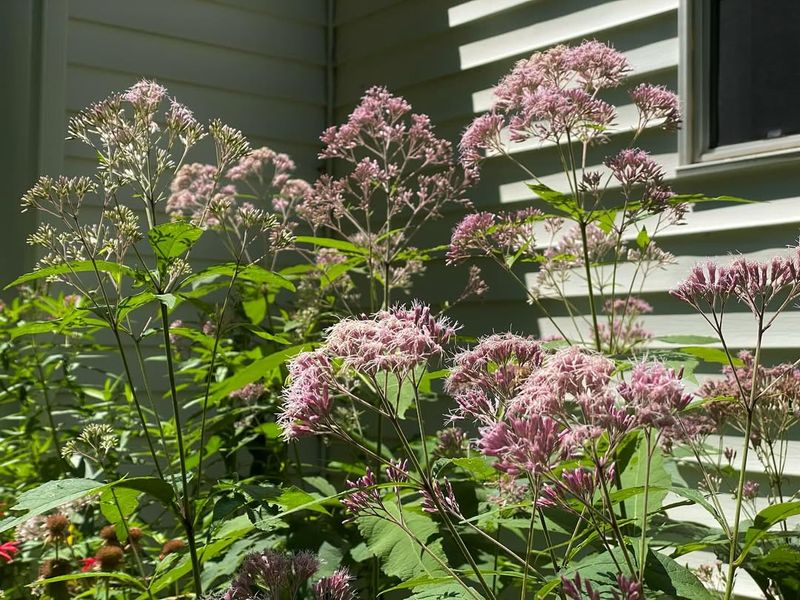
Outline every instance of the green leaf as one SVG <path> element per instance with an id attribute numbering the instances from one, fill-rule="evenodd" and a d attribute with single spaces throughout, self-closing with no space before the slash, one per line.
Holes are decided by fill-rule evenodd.
<path id="1" fill-rule="evenodd" d="M 650 237 L 647 231 L 645 226 L 642 227 L 638 234 L 636 238 L 636 242 L 639 247 L 643 249 L 649 245 L 650 241 Z"/>
<path id="2" fill-rule="evenodd" d="M 107 579 L 114 579 L 131 585 L 135 588 L 142 590 L 146 590 L 146 588 L 140 579 L 120 571 L 112 572 L 92 571 L 83 573 L 73 573 L 45 579 L 38 580 L 28 585 L 28 587 L 38 586 L 49 583 L 54 583 L 64 581 L 71 581 L 75 580 L 100 578 Z"/>
<path id="3" fill-rule="evenodd" d="M 317 246 L 337 249 L 348 253 L 360 255 L 368 255 L 368 250 L 367 249 L 347 241 L 330 238 L 311 236 L 296 236 L 295 241 L 299 243 L 305 243 Z"/>
<path id="4" fill-rule="evenodd" d="M 406 580 L 422 575 L 434 578 L 448 575 L 430 554 L 435 553 L 442 561 L 447 561 L 440 539 L 430 539 L 438 530 L 436 523 L 426 515 L 404 510 L 403 517 L 405 525 L 419 542 L 415 541 L 397 524 L 385 518 L 374 516 L 365 516 L 358 518 L 357 522 L 359 530 L 370 552 L 381 559 L 382 569 L 388 576 Z M 387 510 L 393 519 L 399 519 L 397 508 L 392 505 L 387 505 Z M 420 543 L 425 544 L 425 549 L 421 548 Z"/>
<path id="5" fill-rule="evenodd" d="M 650 469 L 649 484 L 651 488 L 645 508 L 644 495 L 637 495 L 634 499 L 625 501 L 626 515 L 639 523 L 646 508 L 648 514 L 660 510 L 667 491 L 673 481 L 664 466 L 664 459 L 660 448 L 651 442 L 652 458 L 650 462 Z M 623 490 L 629 488 L 644 487 L 646 483 L 648 452 L 647 443 L 645 435 L 641 434 L 629 440 L 620 453 L 618 464 L 622 466 L 620 477 Z"/>
<path id="6" fill-rule="evenodd" d="M 560 216 L 566 215 L 574 219 L 578 219 L 583 216 L 583 211 L 572 196 L 556 191 L 541 183 L 528 183 L 528 188 L 536 194 L 547 204 L 561 213 Z"/>
<path id="7" fill-rule="evenodd" d="M 90 272 L 97 271 L 118 277 L 123 275 L 134 277 L 135 271 L 128 266 L 108 261 L 94 261 L 85 260 L 83 261 L 70 261 L 70 262 L 35 270 L 16 279 L 4 287 L 5 290 L 15 286 L 42 278 L 73 273 Z"/>
<path id="8" fill-rule="evenodd" d="M 311 348 L 312 344 L 302 344 L 286 348 L 259 359 L 237 372 L 231 377 L 214 386 L 210 398 L 212 404 L 226 397 L 231 392 L 268 375 L 283 364 L 290 358 Z"/>
<path id="9" fill-rule="evenodd" d="M 724 350 L 718 348 L 698 347 L 691 346 L 679 348 L 680 352 L 696 357 L 706 362 L 727 365 L 729 364 L 729 358 Z M 742 366 L 743 364 L 742 360 L 735 356 L 731 356 L 734 365 L 738 366 Z"/>
<path id="10" fill-rule="evenodd" d="M 267 500 L 268 504 L 281 507 L 284 511 L 309 510 L 324 514 L 329 514 L 327 510 L 320 504 L 330 498 L 321 498 L 308 493 L 296 487 L 292 486 L 282 490 L 280 496 Z"/>
<path id="11" fill-rule="evenodd" d="M 22 512 L 22 515 L 8 517 L 0 522 L 0 532 L 6 531 L 19 525 L 32 517 L 42 514 L 69 502 L 79 499 L 94 492 L 98 492 L 107 487 L 105 484 L 89 479 L 76 478 L 72 479 L 57 480 L 49 481 L 20 495 L 15 505 L 10 510 L 14 512 Z"/>
<path id="12" fill-rule="evenodd" d="M 771 583 L 778 586 L 783 598 L 800 598 L 800 549 L 787 545 L 771 548 L 767 554 L 754 560 L 746 566 L 747 570 L 765 591 Z"/>
<path id="13" fill-rule="evenodd" d="M 176 306 L 177 302 L 177 298 L 174 294 L 169 293 L 165 294 L 157 294 L 153 297 L 158 300 L 162 304 L 167 307 L 167 309 L 171 311 Z"/>
<path id="14" fill-rule="evenodd" d="M 765 508 L 758 512 L 753 522 L 752 526 L 748 528 L 745 537 L 744 545 L 736 562 L 740 564 L 755 544 L 765 536 L 770 528 L 778 523 L 783 521 L 792 516 L 800 515 L 800 501 L 792 501 L 772 505 Z"/>
<path id="15" fill-rule="evenodd" d="M 680 334 L 676 335 L 668 335 L 658 336 L 653 339 L 671 344 L 688 345 L 700 345 L 713 344 L 719 342 L 718 338 L 712 336 L 690 335 L 683 335 Z"/>
<path id="16" fill-rule="evenodd" d="M 404 419 L 407 412 L 410 408 L 414 407 L 416 400 L 416 388 L 411 377 L 405 377 L 401 380 L 397 374 L 389 372 L 381 371 L 376 374 L 375 378 L 377 382 L 382 384 L 386 378 L 385 394 L 389 403 L 395 410 L 397 415 L 400 419 Z M 421 381 L 425 367 L 417 367 L 415 371 L 414 381 Z"/>
<path id="17" fill-rule="evenodd" d="M 280 274 L 266 269 L 256 264 L 242 266 L 235 263 L 224 263 L 212 266 L 188 277 L 181 284 L 181 289 L 191 285 L 193 289 L 222 277 L 230 278 L 236 275 L 236 280 L 251 283 L 255 285 L 263 285 L 272 290 L 285 289 L 295 292 L 295 286 L 290 280 Z"/>
<path id="18" fill-rule="evenodd" d="M 717 597 L 711 594 L 694 574 L 686 567 L 681 565 L 671 558 L 661 553 L 650 550 L 647 556 L 644 581 L 647 587 L 664 593 L 671 598 L 687 600 L 713 600 Z"/>
<path id="19" fill-rule="evenodd" d="M 452 459 L 452 463 L 465 470 L 474 478 L 478 481 L 485 481 L 497 478 L 497 472 L 485 457 L 481 456 L 457 458 Z"/>
<path id="20" fill-rule="evenodd" d="M 110 524 L 114 525 L 117 536 L 121 542 L 125 542 L 127 538 L 127 529 L 124 523 L 131 517 L 138 507 L 140 492 L 136 490 L 128 488 L 121 488 L 117 490 L 113 488 L 108 488 L 101 493 L 100 500 L 100 510 L 104 517 L 108 520 Z"/>
<path id="21" fill-rule="evenodd" d="M 154 227 L 148 231 L 148 240 L 160 262 L 168 264 L 174 259 L 180 257 L 196 243 L 205 231 L 201 228 L 186 221 L 175 221 L 163 223 Z"/>

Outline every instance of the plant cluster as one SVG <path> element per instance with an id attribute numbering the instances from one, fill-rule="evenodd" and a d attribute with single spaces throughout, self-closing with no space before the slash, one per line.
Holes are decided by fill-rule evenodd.
<path id="1" fill-rule="evenodd" d="M 631 70 L 625 56 L 605 44 L 590 40 L 575 47 L 558 46 L 519 61 L 496 87 L 494 108 L 468 125 L 456 149 L 404 100 L 379 87 L 369 88 L 346 122 L 322 132 L 320 157 L 330 169 L 313 183 L 300 180 L 291 157 L 268 148 L 251 149 L 241 132 L 216 120 L 204 125 L 157 83 L 145 80 L 88 108 L 70 121 L 69 138 L 92 147 L 99 163 L 92 177 L 42 177 L 22 200 L 43 218 L 28 241 L 41 250 L 36 269 L 13 282 L 20 294 L 0 309 L 0 338 L 4 515 L 0 523 L 0 581 L 7 597 L 189 597 L 240 600 L 411 598 L 730 599 L 738 572 L 749 572 L 768 598 L 796 598 L 800 548 L 789 518 L 800 513 L 800 500 L 786 471 L 791 430 L 798 422 L 799 362 L 771 365 L 765 361 L 764 335 L 800 297 L 800 249 L 761 263 L 745 258 L 696 266 L 670 293 L 701 314 L 714 336 L 658 336 L 647 328 L 649 276 L 675 261 L 656 241 L 665 228 L 679 226 L 697 202 L 741 200 L 678 195 L 668 187 L 664 169 L 638 144 L 649 128 L 675 129 L 681 123 L 678 97 L 663 87 L 640 83 L 628 92 L 638 116 L 632 129 L 619 126 L 607 91 L 623 85 Z M 550 326 L 548 336 L 501 332 L 476 339 L 446 313 L 454 304 L 487 291 L 478 260 L 506 274 Z M 524 209 L 477 212 L 466 198 L 488 160 L 509 160 L 529 182 L 531 201 Z M 439 307 L 418 299 L 414 284 L 431 259 L 468 267 L 465 291 Z M 547 187 L 516 150 L 532 142 L 552 148 L 563 166 L 564 192 Z M 735 304 L 753 316 L 754 349 L 734 353 L 722 325 Z M 462 212 L 447 245 L 417 247 L 434 218 Z M 698 549 L 713 552 L 719 561 L 691 571 L 681 557 Z M 707 513 L 712 526 L 675 520 L 689 504 Z M 210 145 L 214 163 L 190 162 L 201 145 Z M 764 466 L 761 481 L 748 469 L 752 455 Z M 728 447 L 729 432 L 741 434 L 742 447 Z M 720 363 L 722 377 L 697 379 Z"/>

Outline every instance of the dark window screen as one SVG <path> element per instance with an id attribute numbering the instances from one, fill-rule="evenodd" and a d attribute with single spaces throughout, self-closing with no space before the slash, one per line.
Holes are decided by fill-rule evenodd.
<path id="1" fill-rule="evenodd" d="M 710 147 L 774 138 L 800 133 L 800 0 L 712 0 L 710 31 L 711 38 L 710 125 Z"/>

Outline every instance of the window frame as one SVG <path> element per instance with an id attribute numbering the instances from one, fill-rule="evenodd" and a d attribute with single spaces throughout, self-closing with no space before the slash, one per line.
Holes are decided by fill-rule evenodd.
<path id="1" fill-rule="evenodd" d="M 683 122 L 679 137 L 679 160 L 678 171 L 693 171 L 706 168 L 718 168 L 733 163 L 738 167 L 740 163 L 784 161 L 788 159 L 800 158 L 800 133 L 772 139 L 757 140 L 709 148 L 710 116 L 710 82 L 711 40 L 707 33 L 711 15 L 710 2 L 703 0 L 680 0 L 678 16 L 679 58 L 679 92 L 683 105 Z"/>

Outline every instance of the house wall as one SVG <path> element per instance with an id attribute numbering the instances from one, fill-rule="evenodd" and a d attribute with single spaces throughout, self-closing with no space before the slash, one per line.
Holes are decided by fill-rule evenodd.
<path id="1" fill-rule="evenodd" d="M 65 142 L 67 120 L 85 107 L 115 91 L 123 91 L 142 77 L 157 80 L 204 122 L 216 117 L 243 131 L 254 147 L 265 145 L 290 154 L 298 165 L 298 175 L 312 180 L 317 175 L 318 136 L 326 124 L 327 9 L 325 0 L 286 2 L 276 0 L 139 0 L 135 2 L 95 0 L 14 0 L 0 5 L 3 54 L 0 58 L 0 73 L 16 93 L 5 95 L 1 121 L 22 148 L 4 144 L 3 172 L 14 178 L 14 184 L 4 190 L 1 213 L 19 222 L 18 199 L 39 173 L 77 175 L 90 173 L 96 166 L 91 149 L 77 142 Z M 34 227 L 30 218 L 16 231 L 0 264 L 1 275 L 7 281 L 31 267 L 32 255 L 24 244 L 24 235 Z M 194 160 L 211 160 L 211 148 L 195 153 Z M 200 251 L 198 259 L 211 259 Z"/>

